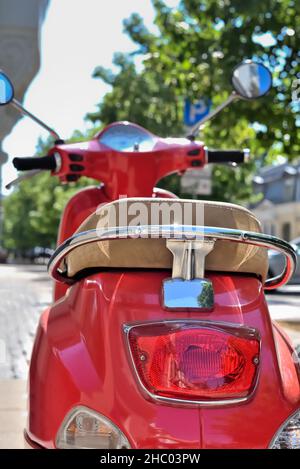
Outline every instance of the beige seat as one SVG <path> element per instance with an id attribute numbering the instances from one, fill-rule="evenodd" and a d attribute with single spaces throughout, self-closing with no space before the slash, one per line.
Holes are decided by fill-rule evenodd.
<path id="1" fill-rule="evenodd" d="M 213 202 L 175 199 L 141 198 L 134 198 L 130 199 L 121 199 L 102 206 L 82 223 L 76 233 L 84 232 L 88 230 L 130 225 L 167 224 L 172 223 L 194 225 L 201 225 L 261 232 L 260 223 L 251 212 L 244 208 L 233 204 Z M 91 268 L 131 268 L 172 269 L 172 253 L 166 248 L 166 238 L 138 238 L 136 239 L 120 239 L 93 243 L 76 248 L 66 258 L 67 274 L 72 277 L 84 269 Z M 207 256 L 205 262 L 205 270 L 224 272 L 239 272 L 255 274 L 264 281 L 268 270 L 268 258 L 266 249 L 240 243 L 218 240 L 213 250 Z"/>

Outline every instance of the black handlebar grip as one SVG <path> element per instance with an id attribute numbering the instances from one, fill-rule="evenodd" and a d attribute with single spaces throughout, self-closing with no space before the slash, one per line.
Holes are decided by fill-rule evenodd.
<path id="1" fill-rule="evenodd" d="M 250 154 L 248 149 L 243 149 L 245 150 L 207 150 L 207 159 L 208 163 L 235 163 L 237 164 L 246 162 L 248 159 Z"/>
<path id="2" fill-rule="evenodd" d="M 17 158 L 19 157 L 14 158 L 12 162 L 14 167 L 18 170 L 20 171 L 37 170 L 35 169 L 46 170 L 51 170 L 51 171 L 56 169 L 56 160 L 54 155 L 48 155 L 50 156 L 38 157 L 33 157 Z"/>

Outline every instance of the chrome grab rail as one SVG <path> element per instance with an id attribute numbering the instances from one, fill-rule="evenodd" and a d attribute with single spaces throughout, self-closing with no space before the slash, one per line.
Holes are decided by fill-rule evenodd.
<path id="1" fill-rule="evenodd" d="M 115 227 L 101 230 L 95 229 L 75 234 L 58 247 L 50 259 L 48 265 L 48 271 L 54 280 L 70 284 L 74 283 L 76 279 L 69 277 L 62 271 L 58 268 L 69 253 L 80 246 L 95 242 L 131 238 L 148 238 L 185 239 L 191 239 L 198 240 L 208 238 L 219 240 L 238 242 L 275 250 L 285 255 L 286 259 L 286 264 L 282 274 L 265 281 L 264 288 L 268 290 L 277 288 L 288 282 L 296 269 L 297 256 L 295 251 L 289 243 L 276 237 L 260 233 L 224 228 L 201 226 L 177 225 L 143 225 L 141 226 L 133 226 Z"/>

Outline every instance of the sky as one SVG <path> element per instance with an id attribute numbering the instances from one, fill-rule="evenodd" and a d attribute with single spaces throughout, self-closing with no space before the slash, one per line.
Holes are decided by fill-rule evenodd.
<path id="1" fill-rule="evenodd" d="M 75 129 L 86 130 L 90 124 L 83 120 L 87 112 L 93 112 L 109 88 L 98 79 L 93 79 L 92 74 L 95 67 L 99 65 L 111 68 L 113 55 L 117 51 L 125 52 L 134 50 L 135 46 L 132 42 L 123 32 L 122 21 L 134 12 L 139 13 L 144 19 L 145 23 L 149 28 L 153 28 L 154 11 L 150 0 L 51 0 L 41 31 L 41 68 L 27 90 L 23 104 L 28 110 L 35 114 L 58 132 L 62 138 L 69 138 Z M 28 118 L 24 116 L 15 126 L 12 132 L 3 142 L 3 148 L 8 154 L 11 160 L 3 167 L 3 179 L 4 185 L 17 175 L 12 166 L 11 159 L 15 156 L 33 156 L 39 136 L 45 138 L 49 135 Z M 176 5 L 179 0 L 169 0 L 165 3 Z"/>

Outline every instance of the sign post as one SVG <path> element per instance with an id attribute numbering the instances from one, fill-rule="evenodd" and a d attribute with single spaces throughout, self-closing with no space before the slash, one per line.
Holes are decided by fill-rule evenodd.
<path id="1" fill-rule="evenodd" d="M 212 191 L 212 165 L 208 165 L 199 171 L 200 170 L 188 169 L 185 173 L 181 178 L 181 189 L 185 192 L 193 194 L 194 196 L 199 195 L 211 195 Z"/>

